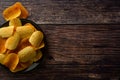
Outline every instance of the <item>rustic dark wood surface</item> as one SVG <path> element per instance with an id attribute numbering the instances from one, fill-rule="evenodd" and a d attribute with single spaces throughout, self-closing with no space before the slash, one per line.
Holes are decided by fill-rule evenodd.
<path id="1" fill-rule="evenodd" d="M 29 72 L 25 73 L 18 73 L 14 74 L 5 69 L 3 66 L 0 66 L 0 80 L 54 80 L 104 80 L 102 79 L 109 80 L 119 80 L 120 78 L 120 24 L 120 1 L 118 0 L 58 0 L 20 0 L 27 8 L 28 9 L 30 13 L 30 17 L 28 19 L 32 20 L 38 24 L 39 24 L 41 28 L 45 34 L 47 44 L 45 50 L 45 56 L 43 62 L 35 69 Z M 0 13 L 7 7 L 11 5 L 18 0 L 1 0 L 0 3 Z M 3 18 L 2 19 L 2 14 L 0 14 L 0 25 L 1 24 L 5 22 Z"/>
<path id="2" fill-rule="evenodd" d="M 120 21 L 120 0 L 20 0 L 27 8 L 29 10 L 30 14 L 29 20 L 30 19 L 34 21 L 39 24 L 93 24 L 110 23 L 119 23 Z M 0 13 L 7 7 L 13 4 L 19 0 L 0 0 Z M 2 20 L 0 20 L 0 23 L 5 22 Z M 0 18 L 2 18 L 2 15 L 0 15 Z"/>

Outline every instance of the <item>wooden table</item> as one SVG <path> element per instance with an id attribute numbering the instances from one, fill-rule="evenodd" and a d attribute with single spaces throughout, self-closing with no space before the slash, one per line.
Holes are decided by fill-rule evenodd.
<path id="1" fill-rule="evenodd" d="M 4 68 L 5 67 L 0 66 L 0 80 L 104 80 L 102 79 L 109 80 L 119 80 L 120 78 L 120 0 L 20 0 L 23 4 L 28 10 L 30 14 L 29 18 L 28 19 L 32 20 L 41 26 L 41 27 L 45 34 L 47 43 L 46 51 L 45 55 L 46 53 L 44 64 L 40 65 L 35 69 L 27 73 L 17 73 L 15 74 L 10 72 Z M 13 4 L 19 0 L 1 0 L 0 3 L 0 24 L 4 23 L 5 22 L 3 18 L 2 17 L 2 11 L 7 7 Z"/>

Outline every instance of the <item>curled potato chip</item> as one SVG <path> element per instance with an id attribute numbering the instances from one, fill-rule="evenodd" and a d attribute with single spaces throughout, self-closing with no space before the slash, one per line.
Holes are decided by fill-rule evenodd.
<path id="1" fill-rule="evenodd" d="M 29 26 L 32 30 L 33 28 L 35 32 L 37 30 L 31 23 L 27 23 L 23 26 Z"/>
<path id="2" fill-rule="evenodd" d="M 15 33 L 14 35 L 8 38 L 5 44 L 5 48 L 10 49 L 8 50 L 12 50 L 16 49 L 17 46 L 20 40 L 20 37 L 18 33 Z"/>
<path id="3" fill-rule="evenodd" d="M 9 26 L 14 26 L 15 27 L 22 26 L 21 20 L 18 18 L 13 18 L 15 19 L 11 19 L 9 22 Z"/>
<path id="4" fill-rule="evenodd" d="M 7 8 L 3 11 L 3 16 L 7 21 L 18 17 L 20 18 L 24 18 L 24 19 L 28 17 L 28 13 L 27 9 L 19 2 L 17 2 L 11 6 Z"/>
<path id="5" fill-rule="evenodd" d="M 26 47 L 31 45 L 28 40 L 30 38 L 28 37 L 24 38 L 23 38 L 20 42 L 18 46 L 18 50 L 20 50 Z"/>
<path id="6" fill-rule="evenodd" d="M 9 26 L 11 27 L 6 27 L 0 28 L 0 37 L 4 38 L 8 38 L 8 37 L 12 36 L 12 35 L 14 31 L 14 26 Z"/>
<path id="7" fill-rule="evenodd" d="M 17 32 L 21 35 L 20 36 L 22 39 L 28 37 L 32 35 L 32 34 L 35 30 L 36 29 L 31 26 L 25 25 L 26 26 L 17 27 L 16 32 Z"/>
<path id="8" fill-rule="evenodd" d="M 0 54 L 0 63 L 3 64 L 3 61 L 5 57 L 5 54 Z"/>
<path id="9" fill-rule="evenodd" d="M 24 19 L 28 17 L 28 15 L 29 15 L 27 10 L 20 2 L 16 2 L 15 5 L 17 5 L 20 9 L 21 11 L 20 18 L 24 18 Z"/>
<path id="10" fill-rule="evenodd" d="M 31 45 L 28 41 L 29 37 L 25 37 L 27 38 L 23 38 L 22 41 L 21 39 L 16 49 L 12 50 L 7 50 L 6 54 L 13 53 L 17 53 L 24 48 L 28 46 L 32 46 Z"/>
<path id="11" fill-rule="evenodd" d="M 41 42 L 42 42 L 43 38 L 43 33 L 39 31 L 35 31 L 31 36 L 29 40 L 29 41 L 31 44 L 32 45 L 36 47 L 39 47 Z"/>
<path id="12" fill-rule="evenodd" d="M 44 41 L 41 42 L 39 47 L 35 47 L 35 51 L 36 50 L 43 48 L 45 45 Z"/>
<path id="13" fill-rule="evenodd" d="M 26 47 L 18 52 L 18 57 L 19 55 L 20 62 L 26 62 L 35 57 L 36 56 L 36 52 L 33 47 L 29 46 L 27 47 Z"/>
<path id="14" fill-rule="evenodd" d="M 11 70 L 14 70 L 18 64 L 19 63 L 19 59 L 18 55 L 14 53 L 9 53 L 11 54 L 8 54 L 5 58 L 3 62 L 3 64 Z"/>
<path id="15" fill-rule="evenodd" d="M 6 39 L 0 37 L 0 54 L 7 52 L 6 51 L 5 45 Z"/>
<path id="16" fill-rule="evenodd" d="M 44 41 L 42 41 L 39 47 L 39 49 L 43 48 L 45 45 Z"/>
<path id="17" fill-rule="evenodd" d="M 33 59 L 34 63 L 35 62 L 41 59 L 42 57 L 42 52 L 39 50 L 38 50 L 35 57 Z"/>
<path id="18" fill-rule="evenodd" d="M 29 66 L 34 62 L 30 60 L 26 62 L 20 62 L 21 66 L 25 68 L 29 67 Z"/>
<path id="19" fill-rule="evenodd" d="M 15 69 L 13 70 L 10 71 L 12 72 L 17 72 L 25 69 L 29 67 L 33 62 L 34 61 L 30 61 L 26 62 L 19 62 L 19 63 Z"/>
<path id="20" fill-rule="evenodd" d="M 21 15 L 21 11 L 19 7 L 20 6 L 18 6 L 14 4 L 14 5 L 11 6 L 7 8 L 3 11 L 3 16 L 7 21 L 18 17 Z"/>
<path id="21" fill-rule="evenodd" d="M 11 70 L 11 72 L 16 72 L 24 70 L 26 68 L 22 67 L 19 63 L 14 70 Z"/>

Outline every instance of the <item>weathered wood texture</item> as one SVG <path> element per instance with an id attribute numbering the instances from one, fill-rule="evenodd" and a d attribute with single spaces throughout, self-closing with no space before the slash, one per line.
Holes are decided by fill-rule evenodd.
<path id="1" fill-rule="evenodd" d="M 49 47 L 48 51 L 50 51 L 47 53 L 51 53 L 51 56 L 53 56 L 56 64 L 57 61 L 63 63 L 63 65 L 66 61 L 66 63 L 74 61 L 73 62 L 73 63 L 76 62 L 86 64 L 91 64 L 93 62 L 94 65 L 94 62 L 99 60 L 107 56 L 110 61 L 109 57 L 113 57 L 115 58 L 111 58 L 115 60 L 116 60 L 115 63 L 116 62 L 120 63 L 117 60 L 117 58 L 117 56 L 119 60 L 120 50 L 120 26 L 118 25 L 45 25 L 45 27 L 42 26 L 43 29 L 46 35 L 46 36 L 48 43 L 48 47 Z M 52 63 L 49 64 L 53 64 L 53 61 Z M 100 63 L 103 64 L 105 63 Z M 108 64 L 110 64 L 109 62 Z"/>
<path id="2" fill-rule="evenodd" d="M 120 0 L 19 0 L 27 8 L 30 14 L 29 18 L 28 19 L 32 20 L 38 24 L 43 24 L 41 25 L 40 25 L 42 29 L 45 34 L 47 43 L 45 52 L 45 56 L 43 62 L 44 63 L 40 65 L 35 69 L 27 73 L 18 73 L 14 74 L 5 69 L 4 67 L 0 66 L 0 80 L 54 80 L 104 80 L 115 80 L 119 80 L 120 76 Z M 2 16 L 2 11 L 9 6 L 15 3 L 17 0 L 0 0 L 0 24 L 3 24 L 5 22 Z M 117 24 L 115 25 L 110 25 L 112 24 Z M 84 24 L 86 25 L 81 25 Z M 109 25 L 104 25 L 107 24 Z"/>
<path id="3" fill-rule="evenodd" d="M 2 69 L 0 72 L 0 79 L 3 80 L 40 80 L 38 79 L 45 80 L 91 80 L 89 79 L 96 80 L 103 80 L 103 77 L 105 80 L 116 79 L 114 80 L 119 80 L 120 72 L 120 25 L 40 25 L 42 29 L 45 34 L 47 43 L 46 52 L 47 52 L 44 58 L 45 58 L 43 64 L 39 66 L 34 70 L 27 73 L 19 73 L 15 74 L 11 73 L 0 66 L 0 69 Z"/>
<path id="4" fill-rule="evenodd" d="M 101 24 L 107 23 L 105 24 L 114 23 L 120 23 L 120 0 L 19 0 L 19 1 L 23 3 L 25 7 L 29 10 L 30 15 L 29 19 L 33 20 L 34 21 L 39 24 L 99 24 L 103 23 Z M 0 13 L 4 10 L 4 9 L 13 4 L 18 0 L 0 0 Z M 4 21 L 3 19 L 1 13 L 0 15 L 0 19 L 1 17 L 0 23 L 3 23 Z"/>

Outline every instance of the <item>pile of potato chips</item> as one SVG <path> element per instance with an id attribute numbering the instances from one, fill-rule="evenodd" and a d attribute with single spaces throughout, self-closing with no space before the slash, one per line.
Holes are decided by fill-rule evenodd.
<path id="1" fill-rule="evenodd" d="M 9 26 L 7 26 L 0 28 L 0 62 L 3 66 L 4 65 L 9 68 L 11 72 L 17 72 L 25 69 L 29 67 L 34 62 L 38 61 L 42 56 L 41 47 L 42 49 L 45 45 L 43 39 L 44 36 L 42 32 L 37 30 L 31 23 L 27 23 L 24 25 L 22 25 L 20 18 L 22 18 L 26 19 L 28 16 L 28 12 L 25 8 L 20 2 L 16 2 L 15 4 L 9 7 L 3 11 L 3 16 L 5 19 L 5 20 L 9 21 Z"/>

